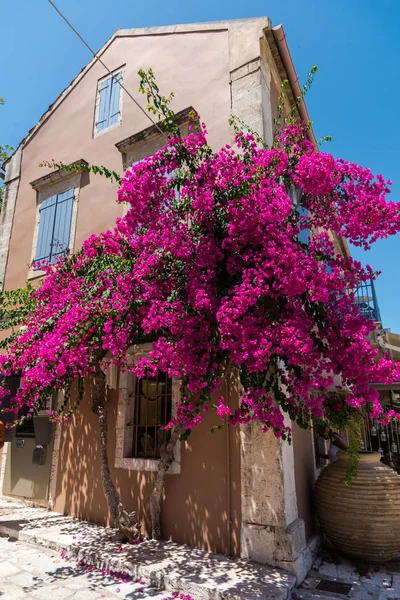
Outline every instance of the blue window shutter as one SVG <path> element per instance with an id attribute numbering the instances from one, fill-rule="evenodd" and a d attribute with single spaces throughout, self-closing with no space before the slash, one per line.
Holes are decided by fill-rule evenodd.
<path id="1" fill-rule="evenodd" d="M 109 125 L 110 125 L 119 121 L 120 111 L 120 100 L 121 88 L 119 83 L 122 79 L 122 73 L 120 72 L 111 78 L 111 93 L 110 100 L 109 121 Z"/>
<path id="2" fill-rule="evenodd" d="M 167 180 L 171 180 L 177 173 L 179 176 L 179 169 L 175 169 L 175 170 L 165 174 L 165 176 Z M 179 201 L 180 196 L 180 192 L 177 185 L 176 187 L 175 185 L 174 190 L 176 199 L 178 199 Z"/>
<path id="3" fill-rule="evenodd" d="M 51 254 L 51 248 L 53 236 L 54 223 L 56 210 L 57 196 L 55 195 L 43 200 L 39 213 L 39 224 L 38 237 L 36 249 L 35 261 L 50 260 Z"/>
<path id="4" fill-rule="evenodd" d="M 310 231 L 308 228 L 303 230 L 299 232 L 298 239 L 301 243 L 307 244 L 309 243 L 310 235 Z M 299 216 L 302 216 L 307 217 L 308 215 L 308 210 L 303 207 L 299 204 L 296 209 L 297 212 Z"/>
<path id="5" fill-rule="evenodd" d="M 56 259 L 56 257 L 70 249 L 70 239 L 72 215 L 74 196 L 74 188 L 71 188 L 57 196 L 56 212 L 55 214 L 53 237 L 52 241 L 51 256 L 52 261 Z"/>
<path id="6" fill-rule="evenodd" d="M 112 81 L 111 77 L 100 82 L 99 91 L 99 105 L 98 118 L 96 124 L 96 130 L 101 131 L 110 125 L 109 121 L 110 111 L 109 113 L 110 104 Z"/>

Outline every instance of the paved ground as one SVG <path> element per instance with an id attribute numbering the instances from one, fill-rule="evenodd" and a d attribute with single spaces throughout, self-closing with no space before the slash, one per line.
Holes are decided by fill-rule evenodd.
<path id="1" fill-rule="evenodd" d="M 293 600 L 400 600 L 400 563 L 393 562 L 383 566 L 369 566 L 365 564 L 356 565 L 348 559 L 335 553 L 326 552 L 323 556 L 316 560 L 308 576 L 301 586 L 291 592 Z M 322 583 L 327 588 L 335 589 L 336 584 L 347 584 L 347 590 L 342 588 L 341 593 L 319 591 L 316 587 Z"/>
<path id="2" fill-rule="evenodd" d="M 115 530 L 50 512 L 44 509 L 29 507 L 22 503 L 0 499 L 0 600 L 99 600 L 103 598 L 115 598 L 135 600 L 182 600 L 174 595 L 178 593 L 190 594 L 196 600 L 400 600 L 400 562 L 379 567 L 357 566 L 346 558 L 328 551 L 315 561 L 312 569 L 303 584 L 294 589 L 295 577 L 278 569 L 206 552 L 170 542 L 147 541 L 139 545 L 122 544 L 115 536 Z M 336 584 L 347 584 L 347 589 L 338 589 Z M 326 589 L 317 589 L 322 584 Z"/>
<path id="3" fill-rule="evenodd" d="M 146 541 L 139 545 L 123 544 L 117 539 L 115 530 L 79 520 L 40 508 L 29 507 L 22 503 L 0 499 L 0 534 L 18 539 L 19 543 L 38 546 L 36 550 L 29 546 L 13 546 L 19 550 L 32 552 L 30 571 L 25 568 L 25 559 L 10 565 L 12 572 L 6 579 L 8 590 L 1 587 L 3 578 L 3 563 L 0 562 L 0 600 L 31 598 L 51 600 L 70 598 L 94 600 L 103 596 L 142 599 L 156 595 L 156 599 L 169 598 L 175 593 L 189 594 L 196 600 L 287 600 L 296 582 L 294 575 L 265 565 L 244 561 L 170 542 Z M 104 570 L 129 574 L 137 584 L 115 581 L 112 576 L 105 584 Z M 85 569 L 73 568 L 73 559 L 101 567 L 104 571 L 92 570 L 85 574 Z M 3 537 L 2 543 L 9 549 L 18 542 L 5 542 Z M 71 585 L 75 585 L 76 595 L 71 596 Z M 161 594 L 155 590 L 167 590 Z M 32 575 L 35 567 L 39 572 Z M 7 555 L 3 560 L 10 562 Z M 105 589 L 99 593 L 101 585 Z"/>
<path id="4" fill-rule="evenodd" d="M 158 592 L 140 583 L 119 575 L 111 576 L 103 573 L 99 570 L 91 570 L 86 567 L 77 565 L 77 562 L 48 549 L 40 548 L 4 536 L 0 538 L 0 600 L 68 600 L 99 600 L 103 598 L 112 598 L 145 600 L 149 597 L 153 600 L 161 600 L 171 594 Z"/>

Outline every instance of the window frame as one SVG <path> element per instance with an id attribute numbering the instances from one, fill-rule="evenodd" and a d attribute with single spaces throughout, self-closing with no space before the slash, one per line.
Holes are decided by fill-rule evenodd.
<path id="1" fill-rule="evenodd" d="M 165 427 L 172 417 L 172 379 L 165 374 L 159 373 L 156 378 L 153 377 L 141 379 L 135 378 L 132 395 L 134 399 L 134 406 L 133 417 L 129 424 L 133 426 L 132 453 L 132 458 L 143 458 L 160 459 L 161 446 L 165 447 L 168 442 L 167 432 Z M 158 396 L 150 399 L 148 392 L 149 386 L 146 391 L 145 381 L 153 383 L 155 382 Z M 148 443 L 149 437 L 155 445 L 154 451 Z M 154 408 L 155 406 L 155 422 L 151 424 L 151 411 L 154 417 Z M 160 442 L 160 431 L 164 433 L 164 441 Z M 161 393 L 163 383 L 165 386 L 165 394 Z M 143 413 L 145 413 L 145 424 L 143 421 Z M 143 436 L 145 436 L 144 449 L 143 446 Z M 160 449 L 156 446 L 160 445 Z"/>
<path id="2" fill-rule="evenodd" d="M 301 204 L 301 199 L 303 195 L 303 191 L 301 187 L 294 184 L 292 184 L 287 191 L 288 196 L 291 198 L 294 210 L 295 210 L 299 217 L 307 217 L 309 213 L 308 209 L 304 208 Z M 303 244 L 308 245 L 311 239 L 311 229 L 307 228 L 300 231 L 297 237 L 298 241 Z"/>
<path id="3" fill-rule="evenodd" d="M 119 373 L 117 418 L 116 427 L 116 445 L 114 465 L 117 468 L 138 471 L 146 471 L 153 472 L 158 471 L 160 458 L 152 458 L 136 457 L 132 456 L 133 452 L 133 443 L 134 425 L 128 425 L 133 420 L 135 412 L 135 389 L 136 377 L 130 372 L 126 371 Z M 177 378 L 172 378 L 172 402 L 171 415 L 173 418 L 176 414 L 176 404 L 179 402 L 181 382 Z M 174 460 L 169 469 L 168 474 L 180 474 L 181 443 L 178 441 L 174 449 Z M 131 348 L 129 353 L 132 358 L 138 357 L 142 358 L 146 357 L 152 348 L 152 344 L 140 344 Z"/>
<path id="4" fill-rule="evenodd" d="M 34 261 L 39 263 L 48 260 L 51 264 L 57 261 L 57 257 L 70 251 L 70 239 L 71 237 L 70 232 L 72 220 L 72 213 L 75 196 L 75 187 L 71 187 L 66 190 L 43 199 L 39 208 L 38 239 L 39 240 L 41 231 L 43 215 L 43 211 L 50 207 L 44 207 L 43 204 L 46 200 L 55 199 L 52 205 L 54 208 L 54 214 L 51 218 L 50 225 L 51 231 L 49 251 L 49 255 L 37 258 L 38 247 L 36 250 Z M 59 214 L 59 210 L 62 210 L 62 204 L 67 202 L 72 200 L 70 209 L 68 243 L 67 247 L 61 250 L 56 247 L 57 238 L 56 231 L 57 217 Z M 72 192 L 65 200 L 60 197 L 68 192 Z M 66 223 L 67 219 L 62 223 Z"/>
<path id="5" fill-rule="evenodd" d="M 100 110 L 100 98 L 101 86 L 103 82 L 116 76 L 121 74 L 121 83 L 124 84 L 125 72 L 125 65 L 113 70 L 111 75 L 108 73 L 103 77 L 98 80 L 97 84 L 95 102 L 94 112 L 93 129 L 93 138 L 97 137 L 119 126 L 122 122 L 123 97 L 121 85 L 120 87 L 119 106 L 119 117 L 117 121 L 107 126 L 100 130 L 97 129 L 97 124 L 99 116 Z"/>
<path id="6" fill-rule="evenodd" d="M 165 145 L 166 141 L 165 137 L 161 135 L 158 126 L 152 125 L 116 143 L 115 146 L 121 154 L 122 162 L 122 167 L 124 171 L 160 150 Z M 189 133 L 190 113 L 197 114 L 197 111 L 191 106 L 186 108 L 175 114 L 177 124 L 180 128 L 182 136 L 186 137 Z M 130 207 L 129 203 L 121 202 L 122 210 L 122 216 L 126 215 Z"/>
<path id="7" fill-rule="evenodd" d="M 32 183 L 32 187 L 36 190 L 36 211 L 32 245 L 30 265 L 28 273 L 28 280 L 34 279 L 45 275 L 44 269 L 34 269 L 32 265 L 35 260 L 38 242 L 40 223 L 40 211 L 43 201 L 52 196 L 58 195 L 72 188 L 74 189 L 71 217 L 69 241 L 68 250 L 73 253 L 75 241 L 78 211 L 80 190 L 82 184 L 81 180 L 82 172 L 72 173 L 57 180 L 43 178 Z M 56 172 L 49 175 L 56 175 Z"/>

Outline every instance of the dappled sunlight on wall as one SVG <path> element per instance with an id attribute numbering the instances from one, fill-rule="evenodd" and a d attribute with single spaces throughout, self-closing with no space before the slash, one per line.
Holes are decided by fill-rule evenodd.
<path id="1" fill-rule="evenodd" d="M 220 422 L 214 413 L 206 415 L 200 428 L 193 431 L 187 443 L 182 443 L 181 474 L 167 476 L 162 509 L 162 526 L 165 537 L 200 548 L 236 555 L 240 553 L 240 502 L 240 441 L 238 428 L 229 427 L 223 431 L 211 432 L 211 427 Z M 79 409 L 71 418 L 70 422 L 62 426 L 59 461 L 54 510 L 104 524 L 110 524 L 109 513 L 100 478 L 99 446 L 97 417 L 91 412 L 89 395 L 90 391 L 87 385 L 85 396 Z M 117 392 L 110 389 L 108 405 L 108 444 L 111 475 L 127 509 L 137 511 L 147 535 L 150 530 L 150 497 L 156 473 L 114 468 Z M 231 408 L 237 405 L 237 389 L 231 384 Z"/>

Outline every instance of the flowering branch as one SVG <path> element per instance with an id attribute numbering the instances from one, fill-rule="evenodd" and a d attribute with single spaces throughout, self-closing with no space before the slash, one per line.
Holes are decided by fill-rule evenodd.
<path id="1" fill-rule="evenodd" d="M 378 392 L 368 385 L 372 382 L 390 383 L 400 379 L 397 364 L 379 355 L 366 338 L 375 326 L 359 313 L 352 290 L 375 275 L 370 268 L 337 253 L 331 237 L 341 236 L 364 248 L 400 230 L 400 205 L 386 200 L 390 183 L 355 164 L 318 151 L 306 137 L 310 125 L 278 111 L 284 126 L 277 130 L 273 148 L 266 147 L 255 134 L 236 128 L 235 147 L 225 146 L 215 153 L 208 144 L 206 126 L 194 117 L 186 137 L 182 136 L 169 104 L 171 100 L 160 95 L 152 72 L 140 72 L 141 88 L 168 135 L 168 143 L 159 151 L 127 169 L 118 192 L 118 202 L 127 202 L 130 208 L 113 229 L 87 239 L 79 252 L 48 267 L 46 279 L 32 295 L 35 305 L 25 322 L 26 329 L 10 344 L 7 354 L 0 356 L 0 375 L 22 374 L 21 384 L 9 410 L 35 415 L 54 388 L 64 387 L 95 372 L 101 356 L 107 353 L 107 362 L 134 373 L 137 379 L 162 373 L 181 379 L 186 390 L 168 427 L 177 428 L 184 440 L 200 422 L 221 382 L 227 363 L 237 370 L 244 389 L 237 410 L 228 413 L 226 399 L 221 397 L 214 409 L 230 425 L 255 422 L 278 437 L 291 438 L 284 420 L 285 414 L 304 427 L 329 415 L 325 399 L 339 375 L 343 383 L 336 388 L 349 390 L 345 402 L 355 409 L 364 408 L 375 417 L 382 415 Z M 147 358 L 128 359 L 129 346 L 150 340 L 153 347 Z M 75 408 L 73 403 L 52 416 L 62 423 Z M 293 190 L 300 191 L 294 203 Z"/>

